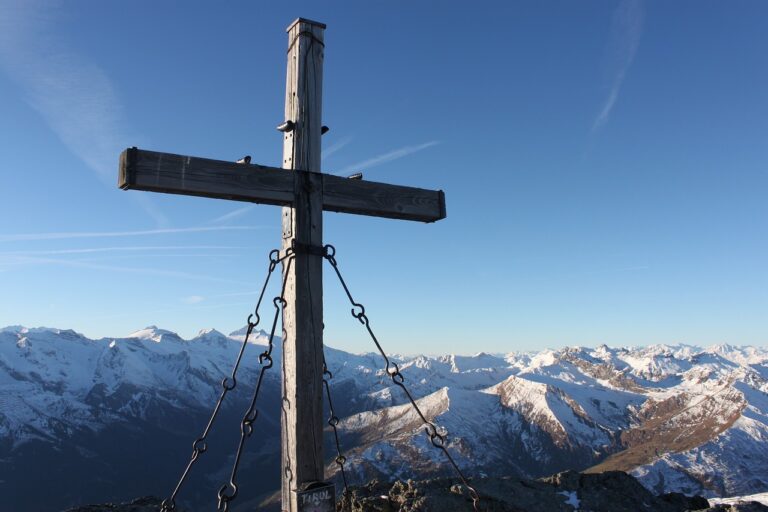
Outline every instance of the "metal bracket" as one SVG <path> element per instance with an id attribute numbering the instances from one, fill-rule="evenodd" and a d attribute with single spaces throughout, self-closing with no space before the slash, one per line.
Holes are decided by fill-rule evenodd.
<path id="1" fill-rule="evenodd" d="M 311 255 L 324 257 L 326 253 L 325 247 L 320 245 L 315 245 L 302 243 L 295 240 L 293 240 L 291 246 L 292 249 L 295 254 L 307 254 Z"/>
<path id="2" fill-rule="evenodd" d="M 276 127 L 277 130 L 281 132 L 286 133 L 292 132 L 295 128 L 295 123 L 291 120 L 286 120 L 285 122 Z"/>
<path id="3" fill-rule="evenodd" d="M 293 222 L 293 208 L 287 207 L 283 207 L 282 229 L 283 233 L 282 232 L 283 239 L 287 239 L 291 238 L 293 234 L 293 230 L 292 226 Z"/>

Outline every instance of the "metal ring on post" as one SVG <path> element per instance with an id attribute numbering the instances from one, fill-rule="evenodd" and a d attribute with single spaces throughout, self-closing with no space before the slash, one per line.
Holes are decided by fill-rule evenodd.
<path id="1" fill-rule="evenodd" d="M 229 391 L 233 390 L 236 386 L 237 383 L 235 378 L 229 377 L 224 377 L 221 384 L 224 390 Z"/>
<path id="2" fill-rule="evenodd" d="M 232 500 L 237 496 L 238 492 L 237 485 L 231 482 L 228 482 L 221 487 L 218 493 L 219 505 L 220 510 L 222 503 L 227 503 Z M 228 495 L 227 493 L 228 489 L 232 491 Z"/>
<path id="3" fill-rule="evenodd" d="M 197 438 L 193 444 L 193 450 L 199 454 L 201 454 L 207 451 L 207 444 L 203 438 Z"/>

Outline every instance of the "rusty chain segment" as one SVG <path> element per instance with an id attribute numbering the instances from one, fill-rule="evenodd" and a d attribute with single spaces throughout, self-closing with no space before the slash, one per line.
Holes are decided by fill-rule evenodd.
<path id="1" fill-rule="evenodd" d="M 336 251 L 332 245 L 324 245 L 324 257 L 331 265 L 352 306 L 351 312 L 352 316 L 365 326 L 372 340 L 385 362 L 385 371 L 395 385 L 402 389 L 414 409 L 424 424 L 426 433 L 434 447 L 442 451 L 460 479 L 462 483 L 468 490 L 472 499 L 474 511 L 479 511 L 480 498 L 476 491 L 467 481 L 463 473 L 447 449 L 447 435 L 441 433 L 433 422 L 428 420 L 418 406 L 405 384 L 405 379 L 396 363 L 388 357 L 374 333 L 370 325 L 369 319 L 365 312 L 365 308 L 362 304 L 355 301 L 340 271 L 335 257 Z"/>
<path id="2" fill-rule="evenodd" d="M 337 455 L 334 460 L 339 467 L 341 472 L 344 486 L 344 495 L 349 495 L 348 483 L 345 470 L 346 457 L 342 453 L 337 427 L 341 419 L 335 414 L 331 394 L 329 381 L 333 378 L 333 374 L 328 369 L 323 356 L 323 383 L 325 388 L 329 409 L 329 416 L 327 423 L 332 429 L 334 436 Z"/>
<path id="3" fill-rule="evenodd" d="M 287 265 L 279 296 L 272 299 L 275 309 L 267 349 L 258 356 L 261 369 L 253 395 L 241 423 L 241 434 L 229 480 L 218 490 L 218 512 L 229 512 L 229 503 L 238 496 L 237 474 L 245 442 L 253 434 L 253 425 L 258 417 L 257 401 L 265 373 L 273 366 L 272 354 L 275 331 L 282 309 L 286 306 L 285 295 L 288 272 L 295 256 L 295 251 L 289 247 L 281 257 L 279 250 L 270 251 L 268 272 L 253 313 L 248 316 L 246 334 L 236 359 L 230 376 L 223 379 L 221 383 L 222 390 L 203 433 L 194 441 L 192 455 L 170 497 L 162 502 L 160 512 L 173 512 L 177 510 L 176 499 L 194 465 L 202 454 L 208 450 L 207 438 L 218 415 L 225 397 L 237 384 L 236 376 L 249 338 L 260 321 L 259 311 L 269 280 L 277 265 L 283 262 Z M 352 306 L 351 313 L 366 329 L 385 362 L 384 370 L 394 384 L 400 387 L 424 425 L 425 432 L 433 446 L 442 451 L 463 484 L 467 488 L 472 499 L 474 511 L 479 511 L 480 498 L 476 491 L 469 483 L 447 448 L 447 434 L 442 433 L 437 426 L 424 415 L 406 385 L 398 364 L 389 358 L 371 328 L 369 319 L 362 304 L 355 301 L 338 267 L 335 248 L 331 245 L 324 245 L 322 255 L 332 267 Z M 333 431 L 337 454 L 334 460 L 339 467 L 342 475 L 345 496 L 349 494 L 348 483 L 345 468 L 346 458 L 342 453 L 337 426 L 341 421 L 334 411 L 329 382 L 333 377 L 323 357 L 323 382 L 329 407 L 329 416 L 327 423 Z"/>
<path id="4" fill-rule="evenodd" d="M 259 357 L 259 362 L 262 366 L 251 400 L 241 422 L 241 434 L 229 480 L 218 490 L 218 512 L 225 512 L 229 511 L 229 503 L 238 496 L 238 487 L 236 480 L 242 454 L 246 440 L 253 434 L 253 424 L 258 417 L 258 410 L 256 406 L 265 372 L 273 367 L 273 360 L 271 356 L 276 328 L 282 310 L 287 304 L 284 297 L 290 267 L 294 259 L 293 251 L 288 249 L 282 258 L 277 259 L 278 262 L 287 259 L 280 295 L 272 300 L 275 310 L 267 348 Z"/>
<path id="5" fill-rule="evenodd" d="M 278 264 L 293 254 L 287 254 L 281 257 L 279 250 L 272 250 L 269 255 L 269 263 L 267 275 L 263 285 L 256 305 L 253 312 L 247 317 L 247 331 L 242 345 L 237 356 L 230 376 L 223 379 L 221 383 L 222 389 L 208 422 L 202 433 L 193 443 L 193 451 L 190 459 L 182 473 L 180 478 L 170 496 L 162 502 L 160 512 L 172 512 L 177 509 L 176 499 L 184 484 L 192 468 L 200 456 L 208 450 L 207 438 L 214 424 L 226 395 L 236 387 L 237 383 L 236 376 L 251 334 L 260 321 L 259 310 L 270 278 Z M 260 363 L 265 359 L 272 360 L 268 356 L 271 351 L 271 337 L 269 350 L 260 356 Z"/>

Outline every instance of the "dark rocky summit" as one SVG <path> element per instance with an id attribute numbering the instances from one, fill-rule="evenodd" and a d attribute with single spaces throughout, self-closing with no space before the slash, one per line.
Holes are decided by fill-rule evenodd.
<path id="1" fill-rule="evenodd" d="M 731 512 L 768 512 L 768 507 L 755 502 L 711 506 L 705 498 L 674 493 L 655 496 L 630 475 L 619 471 L 590 474 L 568 471 L 537 480 L 530 480 L 515 478 L 489 478 L 477 479 L 472 482 L 481 497 L 480 511 L 486 512 Z M 374 481 L 366 486 L 352 489 L 351 496 L 344 496 L 338 506 L 339 512 L 427 512 L 472 511 L 472 503 L 467 490 L 453 479 L 433 479 L 418 481 L 399 481 L 387 484 Z M 129 503 L 93 505 L 71 509 L 65 512 L 158 512 L 161 499 L 148 497 L 135 500 Z"/>
<path id="2" fill-rule="evenodd" d="M 686 512 L 690 511 L 723 512 L 768 511 L 768 507 L 754 502 L 744 505 L 710 507 L 707 499 L 697 496 L 691 497 L 676 493 L 655 496 L 630 475 L 617 471 L 594 474 L 585 474 L 569 471 L 538 480 L 529 480 L 514 478 L 497 478 L 477 479 L 472 482 L 482 499 L 480 510 L 491 512 L 573 512 L 578 510 L 584 512 Z M 340 510 L 344 512 L 407 512 L 472 511 L 472 504 L 467 490 L 452 479 L 434 479 L 434 480 L 398 482 L 391 484 L 372 483 L 365 487 L 354 489 L 351 497 L 343 498 Z"/>
<path id="3" fill-rule="evenodd" d="M 720 505 L 707 509 L 707 512 L 762 512 L 768 509 L 768 507 L 753 501 L 729 505 Z"/>
<path id="4" fill-rule="evenodd" d="M 674 492 L 690 495 L 742 496 L 768 492 L 768 399 L 768 349 L 724 346 L 706 348 L 658 345 L 637 348 L 575 347 L 531 353 L 392 357 L 429 420 L 451 432 L 448 448 L 467 475 L 499 478 L 497 484 L 479 482 L 491 490 L 515 486 L 501 479 L 514 474 L 533 480 L 569 469 L 592 473 L 628 471 L 655 495 Z M 221 380 L 238 355 L 245 331 L 236 331 L 229 336 L 207 329 L 188 341 L 171 332 L 151 326 L 124 337 L 93 340 L 69 330 L 12 326 L 0 330 L 0 510 L 12 512 L 51 512 L 90 503 L 121 503 L 139 496 L 163 496 L 177 484 L 182 464 L 189 460 L 190 442 L 199 436 L 218 397 Z M 385 483 L 395 478 L 422 481 L 450 476 L 451 468 L 424 435 L 421 419 L 397 387 L 381 375 L 383 361 L 376 354 L 353 354 L 329 348 L 325 355 L 328 368 L 337 378 L 331 385 L 340 441 L 355 487 L 375 479 Z M 249 445 L 258 455 L 243 458 L 238 474 L 243 485 L 233 510 L 269 510 L 263 502 L 280 488 L 281 366 L 277 365 L 265 375 L 259 401 L 258 440 Z M 227 480 L 239 434 L 237 427 L 249 402 L 247 393 L 234 393 L 224 401 L 201 466 L 191 471 L 177 503 L 189 512 L 216 510 L 216 490 Z M 246 357 L 238 373 L 240 382 L 257 382 L 260 370 L 257 357 Z M 270 334 L 258 330 L 253 337 L 255 353 L 266 347 Z M 557 502 L 588 502 L 577 494 L 556 496 Z M 335 452 L 328 426 L 325 453 Z M 39 490 L 40 474 L 45 473 L 45 493 Z M 329 458 L 329 478 L 337 468 Z M 276 361 L 282 346 L 274 345 Z"/>
<path id="5" fill-rule="evenodd" d="M 89 505 L 81 507 L 75 507 L 64 512 L 157 512 L 161 506 L 162 500 L 154 497 L 142 497 L 126 503 L 118 504 L 109 503 L 96 505 Z"/>

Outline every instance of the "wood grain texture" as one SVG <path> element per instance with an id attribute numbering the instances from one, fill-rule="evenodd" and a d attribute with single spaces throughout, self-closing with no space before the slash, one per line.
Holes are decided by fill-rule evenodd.
<path id="1" fill-rule="evenodd" d="M 282 169 L 257 165 L 237 163 L 129 148 L 120 155 L 118 186 L 125 190 L 138 190 L 216 198 L 284 206 L 294 204 L 294 178 Z M 443 192 L 360 180 L 353 180 L 327 174 L 322 174 L 322 197 L 324 210 L 338 212 L 426 222 L 433 222 L 445 218 L 445 202 Z M 293 143 L 285 164 L 290 166 L 293 159 Z M 302 174 L 308 172 L 297 170 L 293 173 Z"/>
<path id="2" fill-rule="evenodd" d="M 283 264 L 283 274 L 286 281 L 286 305 L 283 310 L 283 394 L 281 419 L 282 447 L 282 511 L 297 512 L 297 491 L 307 484 L 324 480 L 322 371 L 323 367 L 323 256 L 298 251 L 291 265 Z M 296 128 L 284 134 L 283 173 L 294 178 L 294 198 L 291 207 L 283 207 L 283 251 L 295 244 L 321 246 L 323 242 L 322 216 L 323 208 L 323 177 L 320 173 L 323 46 L 324 25 L 299 19 L 289 27 L 285 108 L 285 120 L 293 121 Z"/>
<path id="3" fill-rule="evenodd" d="M 285 121 L 293 121 L 293 129 L 284 133 L 283 169 L 128 148 L 120 156 L 118 184 L 121 189 L 189 195 L 283 206 L 283 254 L 293 247 L 320 247 L 323 243 L 323 210 L 416 221 L 433 222 L 446 217 L 444 192 L 343 178 L 321 172 L 321 136 L 323 63 L 324 55 L 324 24 L 300 18 L 288 27 L 289 42 L 285 104 Z M 315 251 L 303 250 L 283 262 L 286 304 L 283 308 L 283 371 L 281 429 L 282 433 L 282 511 L 297 512 L 296 491 L 307 484 L 324 480 L 323 447 L 323 390 L 322 386 L 323 352 L 323 257 Z"/>
<path id="4" fill-rule="evenodd" d="M 426 222 L 434 222 L 442 219 L 446 216 L 444 195 L 442 191 L 437 191 L 359 180 L 352 180 L 331 175 L 323 174 L 323 209 L 330 211 Z"/>
<path id="5" fill-rule="evenodd" d="M 207 197 L 276 205 L 292 204 L 294 197 L 294 178 L 281 169 L 256 165 L 237 163 L 129 148 L 120 155 L 119 188 L 126 190 L 138 190 Z"/>

